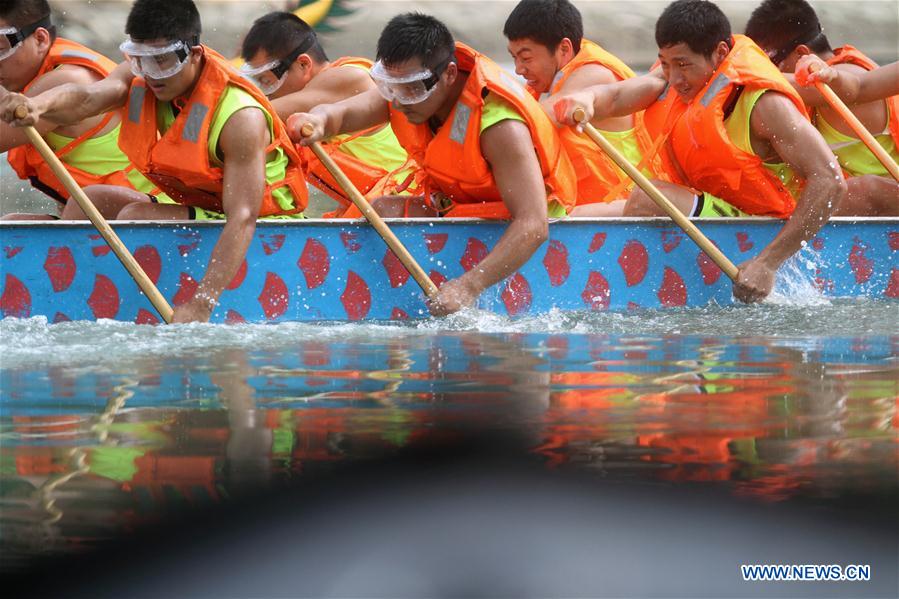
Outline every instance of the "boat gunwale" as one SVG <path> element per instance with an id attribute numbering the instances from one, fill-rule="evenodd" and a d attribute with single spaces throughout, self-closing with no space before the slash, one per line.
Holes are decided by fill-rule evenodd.
<path id="1" fill-rule="evenodd" d="M 625 225 L 643 224 L 657 226 L 678 227 L 669 217 L 658 217 L 568 217 L 549 221 L 552 226 L 580 224 Z M 257 221 L 257 227 L 276 227 L 369 226 L 365 219 L 261 219 Z M 225 220 L 109 220 L 109 224 L 114 227 L 158 228 L 163 227 L 222 227 Z M 509 222 L 476 218 L 384 218 L 384 222 L 396 226 L 431 225 L 438 224 L 493 225 Z M 89 221 L 33 220 L 35 221 L 0 221 L 0 229 L 7 228 L 52 227 L 73 228 L 91 226 Z M 713 217 L 691 219 L 691 222 L 702 224 L 735 224 L 785 222 L 785 220 L 768 217 Z M 892 223 L 899 225 L 899 217 L 864 217 L 842 216 L 829 219 L 828 223 L 842 224 L 853 223 L 863 224 Z"/>

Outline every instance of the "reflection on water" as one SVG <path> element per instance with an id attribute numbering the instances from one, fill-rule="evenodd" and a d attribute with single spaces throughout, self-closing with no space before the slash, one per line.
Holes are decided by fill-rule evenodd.
<path id="1" fill-rule="evenodd" d="M 614 483 L 717 485 L 736 495 L 773 503 L 799 497 L 826 502 L 848 492 L 890 497 L 897 493 L 899 365 L 896 360 L 899 335 L 864 335 L 822 338 L 788 336 L 627 334 L 445 331 L 440 334 L 413 329 L 343 329 L 337 336 L 312 326 L 276 343 L 203 343 L 204 329 L 179 329 L 198 336 L 172 355 L 143 340 L 121 354 L 113 347 L 129 345 L 120 324 L 80 325 L 107 339 L 105 360 L 77 358 L 74 339 L 60 355 L 24 358 L 12 348 L 9 333 L 59 335 L 55 327 L 21 321 L 5 325 L 1 389 L 3 569 L 14 569 L 37 554 L 79 551 L 165 517 L 258 490 L 302 482 L 303 476 L 325 471 L 337 463 L 384 459 L 420 444 L 451 442 L 467 431 L 500 434 L 548 468 L 586 471 Z M 277 338 L 277 328 L 227 328 L 226 335 L 269 333 Z M 145 326 L 142 336 L 163 334 Z"/>

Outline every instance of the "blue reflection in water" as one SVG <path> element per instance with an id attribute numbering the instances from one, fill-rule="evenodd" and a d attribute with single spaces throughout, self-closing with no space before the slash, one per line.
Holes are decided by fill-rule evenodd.
<path id="1" fill-rule="evenodd" d="M 385 459 L 417 444 L 460 440 L 470 430 L 501 435 L 548 468 L 587 471 L 613 481 L 668 485 L 722 485 L 736 495 L 777 502 L 799 496 L 827 501 L 845 492 L 895 495 L 899 388 L 895 356 L 899 337 L 869 335 L 823 339 L 732 336 L 691 336 L 447 332 L 440 335 L 396 331 L 382 338 L 369 334 L 332 339 L 309 335 L 276 348 L 226 347 L 195 348 L 169 356 L 151 352 L 100 364 L 95 360 L 19 362 L 2 371 L 2 504 L 4 569 L 37 554 L 78 550 L 189 508 L 199 508 L 243 493 L 290 484 L 340 463 Z"/>

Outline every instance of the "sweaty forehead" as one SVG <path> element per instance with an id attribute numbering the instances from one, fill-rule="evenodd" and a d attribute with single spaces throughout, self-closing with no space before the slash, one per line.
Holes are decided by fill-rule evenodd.
<path id="1" fill-rule="evenodd" d="M 692 51 L 686 43 L 679 43 L 661 48 L 660 47 L 658 54 L 659 58 L 663 58 L 669 60 L 690 59 L 694 59 L 699 55 Z"/>

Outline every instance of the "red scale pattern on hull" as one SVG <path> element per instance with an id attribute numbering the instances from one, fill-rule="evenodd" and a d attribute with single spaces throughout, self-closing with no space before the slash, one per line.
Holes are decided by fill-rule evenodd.
<path id="1" fill-rule="evenodd" d="M 703 280 L 706 285 L 711 285 L 716 283 L 720 278 L 723 272 L 704 251 L 700 251 L 697 256 L 697 264 L 702 275 Z"/>
<path id="2" fill-rule="evenodd" d="M 435 285 L 439 288 L 449 279 L 441 273 L 433 270 L 429 272 L 429 277 Z"/>
<path id="3" fill-rule="evenodd" d="M 179 288 L 172 300 L 173 305 L 177 307 L 186 303 L 191 300 L 198 286 L 198 282 L 194 280 L 191 276 L 186 273 L 182 272 L 179 279 Z"/>
<path id="4" fill-rule="evenodd" d="M 388 249 L 383 257 L 382 262 L 389 279 L 391 287 L 396 288 L 402 286 L 409 280 L 410 276 L 409 272 L 392 251 Z"/>
<path id="5" fill-rule="evenodd" d="M 117 288 L 111 279 L 103 275 L 98 274 L 95 278 L 94 288 L 87 302 L 96 319 L 114 319 L 119 310 L 120 302 L 119 294 Z"/>
<path id="6" fill-rule="evenodd" d="M 891 272 L 890 283 L 885 291 L 885 295 L 890 298 L 899 299 L 899 269 L 893 268 Z"/>
<path id="7" fill-rule="evenodd" d="M 594 253 L 602 248 L 605 243 L 607 237 L 607 233 L 601 232 L 595 234 L 588 249 L 588 253 Z"/>
<path id="8" fill-rule="evenodd" d="M 608 282 L 604 276 L 600 273 L 595 271 L 591 271 L 585 288 L 581 295 L 584 302 L 592 311 L 600 311 L 608 309 L 610 302 L 610 287 Z"/>
<path id="9" fill-rule="evenodd" d="M 265 255 L 271 255 L 280 250 L 284 243 L 286 238 L 285 234 L 274 234 L 272 235 L 262 237 L 262 244 Z"/>
<path id="10" fill-rule="evenodd" d="M 4 291 L 0 299 L 0 309 L 4 317 L 13 317 L 26 318 L 30 316 L 31 310 L 31 297 L 28 288 L 17 278 L 12 275 L 6 274 Z"/>
<path id="11" fill-rule="evenodd" d="M 226 288 L 228 290 L 233 290 L 239 288 L 243 283 L 245 279 L 247 272 L 248 268 L 247 261 L 243 260 L 240 267 L 235 275 L 232 280 Z"/>
<path id="12" fill-rule="evenodd" d="M 678 247 L 683 239 L 683 235 L 678 231 L 662 231 L 662 243 L 664 252 L 669 253 Z"/>
<path id="13" fill-rule="evenodd" d="M 161 323 L 157 315 L 144 309 L 140 309 L 135 320 L 136 324 L 145 325 L 155 325 Z"/>
<path id="14" fill-rule="evenodd" d="M 526 278 L 518 272 L 509 279 L 509 280 L 501 296 L 506 308 L 507 312 L 510 316 L 515 316 L 526 312 L 530 307 L 532 299 L 532 294 L 530 286 Z"/>
<path id="15" fill-rule="evenodd" d="M 155 247 L 149 245 L 145 245 L 135 250 L 134 257 L 154 285 L 158 283 L 162 268 L 160 255 Z"/>
<path id="16" fill-rule="evenodd" d="M 488 253 L 486 245 L 481 241 L 475 238 L 469 238 L 467 244 L 466 248 L 460 261 L 460 264 L 467 273 L 469 271 L 484 259 Z"/>
<path id="17" fill-rule="evenodd" d="M 658 297 L 661 304 L 666 307 L 674 307 L 686 305 L 687 297 L 687 291 L 683 280 L 677 272 L 670 267 L 666 267 L 665 269 L 662 283 L 658 293 Z"/>
<path id="18" fill-rule="evenodd" d="M 316 240 L 310 238 L 307 241 L 300 258 L 297 264 L 305 276 L 308 289 L 313 289 L 323 284 L 326 279 L 330 269 L 330 257 L 325 246 Z"/>
<path id="19" fill-rule="evenodd" d="M 289 304 L 289 292 L 287 286 L 281 278 L 273 273 L 267 271 L 264 287 L 258 299 L 264 313 L 269 320 L 277 318 L 281 316 L 287 311 Z"/>
<path id="20" fill-rule="evenodd" d="M 626 282 L 629 287 L 637 285 L 643 281 L 648 270 L 649 256 L 645 246 L 640 242 L 636 240 L 630 240 L 625 245 L 618 259 L 618 263 L 623 271 Z"/>
<path id="21" fill-rule="evenodd" d="M 754 246 L 754 242 L 751 241 L 748 234 L 745 232 L 737 232 L 736 236 L 740 252 L 744 253 L 750 251 Z"/>
<path id="22" fill-rule="evenodd" d="M 48 251 L 46 259 L 44 263 L 44 268 L 47 273 L 54 291 L 59 292 L 64 291 L 69 288 L 76 274 L 76 265 L 70 248 L 66 247 L 51 247 Z"/>
<path id="23" fill-rule="evenodd" d="M 873 261 L 865 255 L 869 245 L 863 243 L 857 238 L 856 238 L 848 259 L 851 268 L 855 276 L 856 283 L 862 284 L 868 281 L 873 273 Z"/>
<path id="24" fill-rule="evenodd" d="M 340 299 L 350 320 L 359 320 L 365 318 L 369 311 L 371 306 L 371 295 L 370 290 L 366 282 L 359 275 L 352 271 L 349 271 L 345 289 Z"/>
<path id="25" fill-rule="evenodd" d="M 443 250 L 448 240 L 448 234 L 425 234 L 424 237 L 426 246 L 430 254 L 436 254 Z"/>
<path id="26" fill-rule="evenodd" d="M 231 325 L 238 324 L 242 324 L 246 322 L 245 318 L 238 312 L 234 310 L 228 310 L 225 320 L 227 324 Z"/>
<path id="27" fill-rule="evenodd" d="M 570 274 L 569 256 L 567 248 L 563 243 L 557 240 L 550 240 L 546 254 L 543 260 L 543 264 L 549 277 L 550 283 L 553 287 L 557 287 L 565 283 Z"/>

